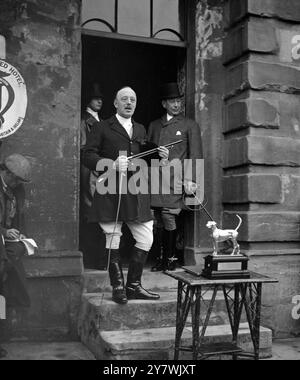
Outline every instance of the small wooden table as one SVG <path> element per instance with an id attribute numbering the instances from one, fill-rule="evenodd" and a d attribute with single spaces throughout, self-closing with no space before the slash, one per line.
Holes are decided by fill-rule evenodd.
<path id="1" fill-rule="evenodd" d="M 237 360 L 238 356 L 251 357 L 255 360 L 259 360 L 261 306 L 262 288 L 262 283 L 276 283 L 279 281 L 253 272 L 251 272 L 250 278 L 244 279 L 217 279 L 211 280 L 182 271 L 176 272 L 168 272 L 167 270 L 166 274 L 178 281 L 177 308 L 175 345 L 174 360 L 179 360 L 179 351 L 188 351 L 193 352 L 193 360 L 204 359 L 216 355 L 232 355 L 233 360 Z M 232 343 L 222 343 L 206 345 L 203 344 L 204 339 L 217 294 L 219 290 L 223 291 L 227 311 L 232 332 Z M 244 306 L 249 326 L 254 349 L 254 353 L 247 353 L 237 346 L 237 341 L 243 306 Z M 188 315 L 191 310 L 192 321 L 192 346 L 181 346 L 181 339 Z M 203 303 L 206 302 L 203 297 L 210 290 L 212 290 L 212 294 L 202 326 L 200 334 L 200 311 Z"/>

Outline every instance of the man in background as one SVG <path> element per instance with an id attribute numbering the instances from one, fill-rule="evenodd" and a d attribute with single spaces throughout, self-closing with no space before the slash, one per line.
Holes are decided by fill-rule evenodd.
<path id="1" fill-rule="evenodd" d="M 87 100 L 87 105 L 82 113 L 81 120 L 81 128 L 80 132 L 81 136 L 81 154 L 80 177 L 80 249 L 83 253 L 83 256 L 85 267 L 92 269 L 97 269 L 101 270 L 106 268 L 106 263 L 102 262 L 98 254 L 99 248 L 104 238 L 96 223 L 88 223 L 88 216 L 94 195 L 97 177 L 95 173 L 86 167 L 83 163 L 83 152 L 88 137 L 94 129 L 100 128 L 100 122 L 102 121 L 100 114 L 103 104 L 103 95 L 97 83 L 94 83 L 88 91 Z"/>
<path id="2" fill-rule="evenodd" d="M 169 162 L 175 159 L 179 159 L 184 166 L 184 160 L 191 159 L 194 165 L 196 159 L 202 159 L 202 146 L 200 129 L 196 122 L 185 117 L 183 113 L 183 96 L 180 92 L 177 83 L 167 83 L 161 87 L 161 99 L 165 114 L 159 119 L 152 122 L 149 127 L 148 134 L 148 140 L 160 146 L 180 140 L 184 140 L 181 143 L 173 147 L 170 151 L 169 158 Z M 175 172 L 171 172 L 169 194 L 165 194 L 161 191 L 157 194 L 151 194 L 151 206 L 155 211 L 155 216 L 159 225 L 161 224 L 163 228 L 162 244 L 163 252 L 162 257 L 158 257 L 152 271 L 176 270 L 176 262 L 180 259 L 180 264 L 183 265 L 183 258 L 176 257 L 176 238 L 178 234 L 178 218 L 184 206 L 183 197 L 184 192 L 190 196 L 196 190 L 195 178 L 193 170 L 189 170 L 179 175 Z M 179 194 L 174 188 L 179 185 L 183 188 L 183 194 Z M 161 175 L 163 169 L 161 168 Z"/>

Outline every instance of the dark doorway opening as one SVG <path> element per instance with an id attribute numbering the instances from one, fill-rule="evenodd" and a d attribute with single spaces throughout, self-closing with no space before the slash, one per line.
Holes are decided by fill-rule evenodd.
<path id="1" fill-rule="evenodd" d="M 107 119 L 116 113 L 113 105 L 115 94 L 121 87 L 130 86 L 136 91 L 138 99 L 137 108 L 133 119 L 142 124 L 147 128 L 151 121 L 157 119 L 164 113 L 159 96 L 159 88 L 162 83 L 178 81 L 179 74 L 184 72 L 186 57 L 186 49 L 172 46 L 122 40 L 83 35 L 82 40 L 82 110 L 86 107 L 88 90 L 94 82 L 99 83 L 104 96 L 102 109 L 100 115 L 101 119 Z M 105 257 L 105 238 L 98 225 L 88 224 L 80 222 L 80 248 L 83 253 L 85 268 L 98 269 L 104 264 L 100 259 Z M 128 248 L 134 244 L 131 234 L 124 227 L 124 234 L 120 245 L 124 248 L 123 256 L 127 256 Z M 149 256 L 150 262 L 157 254 L 158 246 L 156 239 Z"/>
<path id="2" fill-rule="evenodd" d="M 147 127 L 152 120 L 161 116 L 162 112 L 161 104 L 159 98 L 159 86 L 165 82 L 177 81 L 179 71 L 184 66 L 185 60 L 185 49 L 169 46 L 164 46 L 144 43 L 87 36 L 83 35 L 82 74 L 82 100 L 84 105 L 87 86 L 95 81 L 99 83 L 104 94 L 104 102 L 101 114 L 102 118 L 107 118 L 114 114 L 115 110 L 113 104 L 114 96 L 117 90 L 124 86 L 130 86 L 136 91 L 138 98 L 138 103 L 134 119 Z"/>

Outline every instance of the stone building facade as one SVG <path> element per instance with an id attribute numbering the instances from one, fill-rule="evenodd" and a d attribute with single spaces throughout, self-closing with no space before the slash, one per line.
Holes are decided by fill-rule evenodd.
<path id="1" fill-rule="evenodd" d="M 244 220 L 240 232 L 241 248 L 251 257 L 251 266 L 255 271 L 278 278 L 280 284 L 264 288 L 263 324 L 273 329 L 275 336 L 299 335 L 299 321 L 292 319 L 292 298 L 300 293 L 300 112 L 299 102 L 300 82 L 300 3 L 296 0 L 189 0 L 188 5 L 194 22 L 189 27 L 188 75 L 195 80 L 194 97 L 189 96 L 188 112 L 200 123 L 205 149 L 205 188 L 207 207 L 219 224 L 235 228 L 237 212 Z M 0 0 L 0 34 L 5 38 L 6 60 L 20 71 L 26 82 L 28 93 L 28 108 L 25 122 L 18 132 L 3 141 L 1 156 L 15 151 L 29 157 L 34 167 L 34 178 L 27 190 L 26 216 L 28 233 L 35 238 L 39 246 L 38 254 L 26 260 L 33 306 L 29 312 L 19 314 L 14 322 L 15 336 L 42 339 L 76 339 L 76 318 L 81 295 L 83 267 L 81 254 L 78 249 L 79 223 L 79 127 L 80 123 L 82 58 L 81 53 L 81 0 Z M 207 217 L 200 212 L 188 217 L 186 223 L 191 227 L 186 234 L 186 262 L 201 262 L 211 245 L 205 224 Z"/>

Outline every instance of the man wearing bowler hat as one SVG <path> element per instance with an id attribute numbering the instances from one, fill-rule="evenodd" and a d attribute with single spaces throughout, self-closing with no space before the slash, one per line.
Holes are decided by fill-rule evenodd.
<path id="1" fill-rule="evenodd" d="M 0 295 L 5 297 L 6 303 L 6 308 L 26 307 L 30 307 L 30 301 L 27 289 L 25 271 L 21 257 L 25 254 L 25 245 L 18 240 L 24 235 L 24 215 L 23 210 L 25 197 L 23 184 L 31 181 L 31 166 L 28 160 L 20 154 L 12 154 L 6 158 L 0 172 Z M 6 356 L 6 351 L 0 348 L 0 357 Z"/>
<path id="2" fill-rule="evenodd" d="M 200 129 L 196 122 L 185 117 L 183 113 L 183 96 L 180 92 L 177 83 L 166 83 L 161 88 L 161 99 L 165 114 L 159 119 L 152 122 L 149 127 L 148 134 L 148 140 L 160 146 L 180 140 L 184 141 L 170 149 L 169 162 L 175 159 L 179 159 L 182 163 L 187 159 L 202 159 L 202 146 Z M 177 228 L 177 219 L 183 208 L 183 196 L 174 190 L 179 181 L 183 182 L 183 193 L 192 194 L 195 190 L 195 179 L 191 172 L 184 171 L 183 176 L 178 177 L 178 173 L 171 171 L 170 185 L 169 194 L 163 194 L 160 190 L 159 194 L 151 194 L 151 206 L 155 211 L 155 215 L 158 221 L 163 227 L 163 233 L 162 240 L 163 252 L 162 257 L 157 258 L 157 261 L 151 271 L 173 270 L 176 269 L 176 261 L 179 259 L 175 257 Z M 160 168 L 161 172 L 164 169 Z"/>

